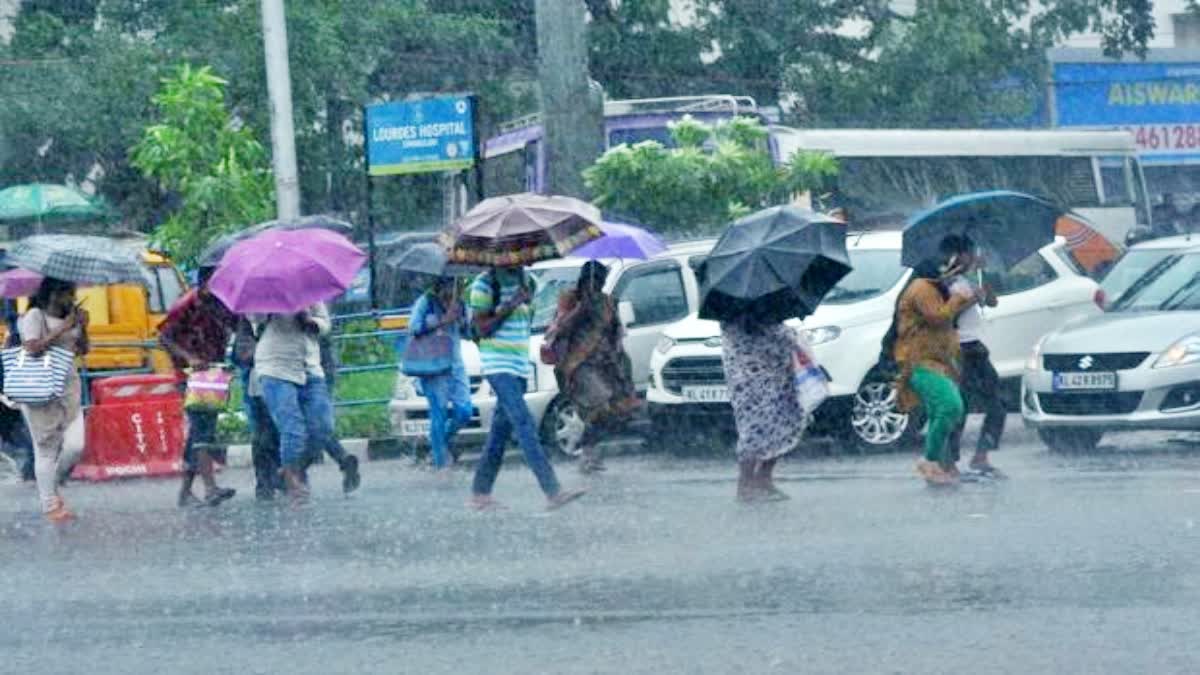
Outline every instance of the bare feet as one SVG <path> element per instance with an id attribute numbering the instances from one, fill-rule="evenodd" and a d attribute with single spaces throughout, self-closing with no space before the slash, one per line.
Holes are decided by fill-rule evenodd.
<path id="1" fill-rule="evenodd" d="M 473 494 L 467 503 L 467 508 L 477 511 L 491 511 L 502 510 L 506 507 L 502 505 L 490 495 L 482 494 Z"/>
<path id="2" fill-rule="evenodd" d="M 556 510 L 580 498 L 586 494 L 587 490 L 583 489 L 564 489 L 548 499 L 547 510 Z"/>

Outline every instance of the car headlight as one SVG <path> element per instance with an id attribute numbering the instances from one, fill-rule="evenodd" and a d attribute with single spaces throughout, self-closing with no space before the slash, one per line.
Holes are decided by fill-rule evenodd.
<path id="1" fill-rule="evenodd" d="M 1025 369 L 1029 371 L 1037 371 L 1042 369 L 1042 350 L 1045 342 L 1048 336 L 1044 336 L 1036 342 L 1025 365 Z"/>
<path id="2" fill-rule="evenodd" d="M 1165 351 L 1154 363 L 1153 368 L 1161 368 L 1192 364 L 1200 361 L 1200 334 L 1194 334 L 1182 338 Z"/>
<path id="3" fill-rule="evenodd" d="M 676 344 L 676 340 L 670 337 L 664 335 L 660 339 L 656 346 L 656 351 L 661 354 L 665 354 Z"/>
<path id="4" fill-rule="evenodd" d="M 842 331 L 838 326 L 824 326 L 811 329 L 804 329 L 803 336 L 810 346 L 814 346 L 834 341 L 840 337 Z"/>
<path id="5" fill-rule="evenodd" d="M 397 378 L 393 396 L 395 400 L 405 401 L 416 398 L 420 395 L 417 388 L 417 380 L 401 373 Z"/>

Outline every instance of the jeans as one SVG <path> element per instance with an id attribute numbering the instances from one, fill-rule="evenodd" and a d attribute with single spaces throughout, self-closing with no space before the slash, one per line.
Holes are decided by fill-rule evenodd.
<path id="1" fill-rule="evenodd" d="M 256 480 L 256 493 L 263 496 L 269 495 L 276 489 L 283 489 L 279 469 L 279 440 L 278 433 L 270 417 L 269 411 L 263 398 L 259 397 L 246 397 L 245 404 L 252 411 L 255 422 L 251 427 L 251 451 Z"/>
<path id="2" fill-rule="evenodd" d="M 533 419 L 524 401 L 527 384 L 525 379 L 506 374 L 496 374 L 486 378 L 497 399 L 497 405 L 483 453 L 475 474 L 472 492 L 477 495 L 487 495 L 491 493 L 502 464 L 506 444 L 514 432 L 523 451 L 527 465 L 535 475 L 544 493 L 549 497 L 557 495 L 561 489 L 554 471 L 541 446 Z"/>
<path id="3" fill-rule="evenodd" d="M 978 451 L 987 452 L 997 449 L 1005 426 L 1007 410 L 1001 396 L 999 376 L 990 360 L 989 352 L 982 342 L 974 341 L 962 344 L 962 362 L 961 391 L 967 411 L 975 404 L 984 412 L 984 420 L 976 447 Z M 953 460 L 959 460 L 961 440 L 966 415 L 950 438 L 950 452 Z"/>
<path id="4" fill-rule="evenodd" d="M 458 431 L 470 421 L 473 409 L 469 396 L 464 401 L 457 390 L 456 379 L 453 374 L 421 378 L 421 389 L 429 404 L 430 442 L 433 463 L 436 468 L 442 468 L 450 464 L 449 447 Z M 447 407 L 451 407 L 451 416 L 447 419 Z"/>
<path id="5" fill-rule="evenodd" d="M 314 447 L 327 448 L 334 439 L 332 404 L 327 387 L 323 378 L 308 376 L 306 383 L 302 385 L 268 376 L 260 377 L 263 396 L 271 417 L 279 433 L 280 457 L 281 464 L 286 468 L 302 470 L 305 464 L 306 448 L 311 441 Z"/>
<path id="6" fill-rule="evenodd" d="M 964 405 L 959 389 L 952 379 L 936 371 L 919 366 L 914 369 L 910 379 L 910 385 L 921 400 L 929 420 L 929 424 L 925 442 L 925 459 L 932 462 L 945 463 L 952 461 L 949 451 L 949 438 L 961 422 L 964 415 Z"/>
<path id="7" fill-rule="evenodd" d="M 203 450 L 208 451 L 215 442 L 216 438 L 218 421 L 218 412 L 214 411 L 185 410 L 188 426 L 188 430 L 183 455 L 183 462 L 185 470 L 194 471 L 198 469 L 199 452 Z"/>
<path id="8" fill-rule="evenodd" d="M 349 454 L 332 432 L 323 445 L 320 440 L 310 436 L 307 443 L 306 450 L 307 454 L 306 461 L 306 466 L 323 461 L 322 453 L 328 454 L 340 468 Z M 336 428 L 333 405 L 334 395 L 334 387 L 331 381 L 326 377 L 325 382 L 330 402 L 329 411 L 330 418 L 329 422 L 331 430 Z"/>

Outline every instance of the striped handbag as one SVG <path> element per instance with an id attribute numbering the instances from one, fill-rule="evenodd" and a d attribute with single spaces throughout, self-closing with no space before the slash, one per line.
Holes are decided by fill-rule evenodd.
<path id="1" fill-rule="evenodd" d="M 64 396 L 69 375 L 75 367 L 74 355 L 71 351 L 61 347 L 51 346 L 42 356 L 35 357 L 27 353 L 23 347 L 16 347 L 3 350 L 0 355 L 4 370 L 3 393 L 15 403 L 30 405 L 40 405 L 49 403 Z"/>

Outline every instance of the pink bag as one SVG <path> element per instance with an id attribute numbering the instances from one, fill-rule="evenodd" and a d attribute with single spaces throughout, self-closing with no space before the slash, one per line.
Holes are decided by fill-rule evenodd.
<path id="1" fill-rule="evenodd" d="M 232 374 L 220 368 L 212 368 L 207 370 L 193 372 L 188 378 L 184 406 L 186 410 L 205 411 L 219 411 L 224 410 L 229 400 Z"/>

